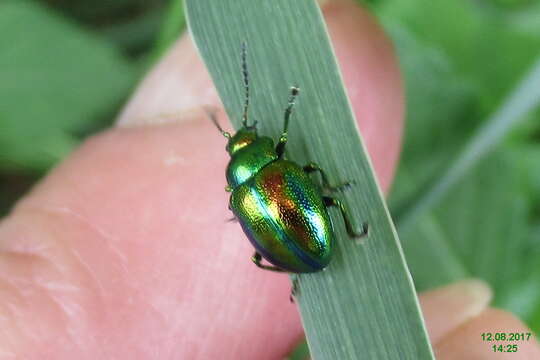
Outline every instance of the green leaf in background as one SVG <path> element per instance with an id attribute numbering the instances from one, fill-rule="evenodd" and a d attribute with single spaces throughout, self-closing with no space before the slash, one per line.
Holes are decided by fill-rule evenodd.
<path id="1" fill-rule="evenodd" d="M 32 171 L 45 169 L 69 152 L 77 142 L 74 134 L 94 126 L 96 119 L 110 115 L 121 102 L 133 84 L 135 74 L 129 63 L 106 42 L 60 17 L 49 9 L 34 2 L 21 0 L 5 0 L 0 3 L 0 169 L 5 171 L 9 169 Z"/>
<path id="2" fill-rule="evenodd" d="M 157 58 L 163 54 L 175 40 L 177 40 L 181 31 L 185 28 L 184 5 L 184 0 L 171 0 L 167 13 L 163 21 L 160 33 L 154 48 L 154 57 Z"/>
<path id="3" fill-rule="evenodd" d="M 515 11 L 509 12 L 504 12 L 504 9 L 499 10 L 504 14 L 509 26 L 525 34 L 529 34 L 535 36 L 539 36 L 540 32 L 540 3 L 536 1 L 522 0 L 528 2 L 523 6 L 517 7 Z"/>
<path id="4" fill-rule="evenodd" d="M 171 0 L 117 0 L 113 1 L 107 0 L 34 0 L 45 4 L 72 21 L 76 22 L 87 30 L 107 40 L 123 53 L 140 60 L 145 60 L 157 35 L 157 31 L 162 24 L 166 9 Z"/>
<path id="5" fill-rule="evenodd" d="M 471 138 L 455 158 L 449 164 L 438 180 L 429 185 L 422 196 L 413 200 L 413 205 L 407 207 L 398 214 L 398 226 L 403 231 L 423 213 L 438 202 L 444 194 L 448 192 L 466 173 L 502 142 L 512 129 L 526 120 L 533 110 L 540 105 L 540 57 L 537 62 L 512 91 L 501 105 L 484 123 L 480 128 L 476 130 Z"/>
<path id="6" fill-rule="evenodd" d="M 498 153 L 472 172 L 450 193 L 442 201 L 435 211 L 425 216 L 408 232 L 404 242 L 405 251 L 413 259 L 422 260 L 411 262 L 421 264 L 425 271 L 414 271 L 416 285 L 421 288 L 428 288 L 440 284 L 441 271 L 446 272 L 451 280 L 474 275 L 484 278 L 494 285 L 500 280 L 502 285 L 505 280 L 498 272 L 509 273 L 506 265 L 508 258 L 518 260 L 515 249 L 507 248 L 509 244 L 520 247 L 524 240 L 527 229 L 526 224 L 526 201 L 522 189 L 517 186 L 515 167 L 508 169 L 511 163 Z M 459 264 L 453 271 L 447 265 L 450 259 L 454 259 L 454 263 Z M 430 255 L 442 252 L 440 257 L 430 258 Z M 435 268 L 438 272 L 428 272 L 429 268 Z M 436 244 L 432 250 L 431 246 L 434 242 Z M 522 193 L 519 198 L 516 193 Z"/>
<path id="7" fill-rule="evenodd" d="M 379 14 L 402 24 L 426 44 L 438 47 L 448 58 L 456 69 L 456 73 L 469 79 L 478 89 L 480 118 L 487 116 L 516 83 L 516 75 L 523 73 L 531 66 L 540 52 L 540 37 L 538 33 L 525 33 L 516 22 L 512 22 L 510 15 L 500 12 L 494 12 L 482 4 L 464 0 L 447 1 L 443 0 L 389 0 L 384 2 L 378 10 Z"/>
<path id="8" fill-rule="evenodd" d="M 540 253 L 540 239 L 537 234 L 532 233 L 528 221 L 528 215 L 532 206 L 529 187 L 523 186 L 521 166 L 531 161 L 532 157 L 539 154 L 525 154 L 521 151 L 513 152 L 504 149 L 492 155 L 460 182 L 431 213 L 426 214 L 403 237 L 404 250 L 410 262 L 416 285 L 423 290 L 450 281 L 472 276 L 484 279 L 490 283 L 495 293 L 494 305 L 502 307 L 522 316 L 533 324 L 531 316 L 540 305 L 537 285 L 540 274 L 540 268 L 537 260 Z M 540 170 L 540 165 L 536 164 L 536 171 Z M 536 293 L 530 293 L 530 289 L 536 289 Z"/>
<path id="9" fill-rule="evenodd" d="M 390 200 L 391 208 L 395 209 L 403 206 L 403 202 L 408 200 L 424 190 L 424 185 L 430 182 L 446 169 L 450 161 L 479 120 L 472 121 L 478 92 L 473 83 L 462 76 L 457 75 L 455 68 L 442 50 L 421 41 L 401 24 L 390 18 L 383 17 L 383 24 L 395 44 L 405 78 L 407 106 L 407 120 L 405 124 L 405 136 L 400 168 L 393 186 Z M 414 180 L 408 178 L 407 173 L 414 174 Z M 459 119 L 472 120 L 459 124 Z"/>
<path id="10" fill-rule="evenodd" d="M 333 261 L 325 271 L 298 276 L 298 293 L 297 297 L 312 357 L 316 359 L 357 359 L 362 356 L 371 359 L 429 359 L 433 357 L 419 310 L 417 301 L 395 232 L 357 132 L 356 125 L 337 68 L 319 10 L 313 0 L 226 0 L 187 0 L 186 4 L 187 16 L 192 34 L 216 86 L 231 121 L 238 127 L 244 98 L 240 68 L 240 44 L 247 41 L 252 96 L 250 116 L 258 121 L 260 133 L 277 138 L 282 128 L 282 115 L 290 85 L 297 84 L 302 88 L 289 133 L 287 156 L 300 163 L 315 161 L 328 171 L 331 181 L 336 183 L 344 179 L 355 179 L 356 184 L 345 196 L 353 219 L 370 223 L 370 236 L 363 245 L 356 244 L 347 236 L 343 226 L 335 226 L 337 240 Z"/>
<path id="11" fill-rule="evenodd" d="M 423 290 L 472 276 L 487 280 L 495 290 L 494 305 L 507 309 L 519 315 L 535 330 L 540 329 L 540 293 L 537 286 L 540 281 L 540 237 L 539 184 L 540 156 L 538 152 L 539 114 L 531 111 L 536 101 L 538 70 L 529 71 L 540 51 L 540 35 L 533 31 L 524 31 L 523 25 L 512 21 L 517 13 L 494 11 L 494 6 L 479 6 L 467 1 L 386 0 L 376 8 L 397 47 L 407 84 L 407 119 L 404 151 L 391 199 L 393 213 L 408 217 L 425 197 L 427 188 L 441 180 L 441 175 L 452 176 L 448 171 L 466 144 L 476 135 L 474 160 L 468 153 L 469 164 L 477 164 L 460 172 L 461 179 L 455 186 L 445 187 L 442 201 L 432 203 L 423 216 L 414 220 L 410 228 L 400 234 L 417 289 Z M 488 143 L 499 146 L 496 153 L 482 160 Z M 522 84 L 514 91 L 525 74 Z"/>

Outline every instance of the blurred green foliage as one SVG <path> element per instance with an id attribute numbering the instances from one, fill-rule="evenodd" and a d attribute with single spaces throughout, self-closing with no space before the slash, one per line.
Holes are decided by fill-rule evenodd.
<path id="1" fill-rule="evenodd" d="M 26 1 L 7 1 L 0 4 L 0 45 L 4 50 L 0 59 L 0 76 L 3 85 L 0 89 L 2 103 L 0 137 L 2 148 L 0 165 L 3 170 L 32 169 L 45 169 L 70 151 L 76 142 L 73 133 L 90 126 L 95 119 L 110 114 L 111 110 L 118 106 L 134 80 L 133 66 L 112 47 L 90 33 L 83 31 L 45 8 Z"/>
<path id="2" fill-rule="evenodd" d="M 168 47 L 185 25 L 180 0 L 63 1 L 3 0 L 0 4 L 0 211 L 5 214 L 16 199 L 47 169 L 72 150 L 81 138 L 108 125 L 145 71 Z M 495 112 L 540 54 L 540 3 L 530 0 L 364 0 L 364 4 L 380 19 L 395 43 L 406 81 L 408 107 L 405 143 L 401 163 L 390 200 L 391 210 L 413 207 L 426 188 L 437 181 L 475 131 Z M 421 290 L 469 276 L 482 277 L 495 288 L 495 304 L 517 313 L 536 331 L 540 330 L 540 129 L 540 113 L 531 114 L 505 137 L 505 141 L 444 195 L 443 200 L 415 223 L 412 230 L 400 235 L 417 288 Z"/>
<path id="3" fill-rule="evenodd" d="M 3 0 L 0 4 L 0 215 L 6 213 L 17 198 L 49 168 L 73 149 L 81 139 L 91 133 L 108 126 L 145 71 L 182 29 L 184 23 L 180 1 L 155 0 L 151 1 L 133 0 L 110 1 L 54 0 L 42 1 L 20 0 Z M 173 12 L 165 11 L 174 4 Z"/>
<path id="4" fill-rule="evenodd" d="M 540 52 L 540 28 L 526 27 L 514 19 L 527 11 L 534 11 L 540 18 L 540 6 L 523 1 L 505 2 L 484 2 L 425 0 L 390 0 L 379 2 L 373 9 L 382 20 L 396 44 L 406 79 L 407 99 L 407 118 L 405 144 L 401 163 L 390 200 L 391 209 L 413 208 L 428 188 L 439 181 L 440 177 L 479 128 L 498 108 L 537 59 Z M 540 120 L 537 112 L 531 114 L 508 134 L 503 142 L 443 196 L 441 201 L 407 231 L 400 234 L 405 253 L 417 288 L 422 290 L 467 277 L 479 277 L 489 282 L 495 291 L 494 305 L 508 309 L 522 316 L 535 331 L 540 331 L 540 248 L 539 175 L 540 169 Z"/>

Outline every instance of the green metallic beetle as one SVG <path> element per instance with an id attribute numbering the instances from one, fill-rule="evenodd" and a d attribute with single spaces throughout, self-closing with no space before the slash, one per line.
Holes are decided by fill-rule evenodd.
<path id="1" fill-rule="evenodd" d="M 329 264 L 333 251 L 334 235 L 331 221 L 326 207 L 336 206 L 340 209 L 348 234 L 352 237 L 360 237 L 367 234 L 367 224 L 363 225 L 362 233 L 358 233 L 354 231 L 343 204 L 335 198 L 323 195 L 321 189 L 313 183 L 308 174 L 316 171 L 320 172 L 324 189 L 335 190 L 339 187 L 331 187 L 323 170 L 314 162 L 303 167 L 284 159 L 284 152 L 287 141 L 287 131 L 294 104 L 299 91 L 298 87 L 292 87 L 290 97 L 284 115 L 284 130 L 276 146 L 271 138 L 257 135 L 256 122 L 248 126 L 249 86 L 246 59 L 246 46 L 242 43 L 242 69 L 245 91 L 245 99 L 243 115 L 243 127 L 233 135 L 222 130 L 215 118 L 211 115 L 214 124 L 228 140 L 226 148 L 231 157 L 226 172 L 228 185 L 225 189 L 231 193 L 229 206 L 256 250 L 251 260 L 259 267 L 267 270 L 300 273 L 316 272 L 323 269 Z M 275 266 L 261 264 L 262 257 Z"/>

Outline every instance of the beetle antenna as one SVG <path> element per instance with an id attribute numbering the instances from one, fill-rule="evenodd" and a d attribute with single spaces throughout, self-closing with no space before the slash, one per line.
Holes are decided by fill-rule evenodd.
<path id="1" fill-rule="evenodd" d="M 284 119 L 284 126 L 283 133 L 286 134 L 288 130 L 288 128 L 290 117 L 292 113 L 293 108 L 295 104 L 296 97 L 298 96 L 300 90 L 298 86 L 296 85 L 291 87 L 291 91 L 290 96 L 288 100 L 288 105 L 285 110 Z"/>
<path id="2" fill-rule="evenodd" d="M 246 43 L 247 42 L 243 41 L 241 47 L 242 69 L 243 79 L 245 94 L 245 99 L 242 120 L 243 127 L 249 128 L 247 123 L 248 119 L 249 95 L 249 79 L 247 65 L 247 48 Z"/>
<path id="3" fill-rule="evenodd" d="M 219 124 L 217 118 L 215 114 L 216 112 L 212 109 L 206 108 L 208 107 L 203 107 L 205 111 L 215 126 L 221 133 L 224 137 L 228 139 L 231 138 L 231 134 L 230 133 L 223 130 Z"/>
<path id="4" fill-rule="evenodd" d="M 285 110 L 284 115 L 284 126 L 282 134 L 279 139 L 278 143 L 275 150 L 279 158 L 283 156 L 288 138 L 288 133 L 287 135 L 288 130 L 289 122 L 295 103 L 296 98 L 298 95 L 300 90 L 298 86 L 291 86 L 291 92 L 288 100 L 288 104 Z"/>

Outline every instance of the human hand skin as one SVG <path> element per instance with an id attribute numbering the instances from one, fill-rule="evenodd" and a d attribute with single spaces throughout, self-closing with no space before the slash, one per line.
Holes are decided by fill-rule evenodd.
<path id="1" fill-rule="evenodd" d="M 200 109 L 201 104 L 219 106 L 219 100 L 190 40 L 184 36 L 145 80 L 119 118 L 118 127 L 91 138 L 18 203 L 11 215 L 0 223 L 0 330 L 0 359 L 282 359 L 302 337 L 302 328 L 295 306 L 289 303 L 290 284 L 287 276 L 259 270 L 249 261 L 253 250 L 238 225 L 224 221 L 230 216 L 224 176 L 227 157 L 224 140 Z M 331 2 L 324 5 L 324 11 L 351 101 L 382 188 L 387 191 L 392 179 L 399 151 L 403 116 L 403 98 L 398 66 L 389 41 L 370 15 L 348 2 Z M 439 359 L 493 359 L 490 345 L 479 340 L 483 331 L 528 331 L 521 322 L 508 313 L 488 308 L 490 290 L 477 281 L 470 281 L 420 295 L 431 338 Z M 540 358 L 536 341 L 521 343 L 517 354 L 500 354 L 499 358 L 519 359 Z M 230 128 L 221 112 L 220 123 Z M 283 109 L 276 109 L 276 116 L 280 116 Z M 156 125 L 164 119 L 170 123 Z"/>

